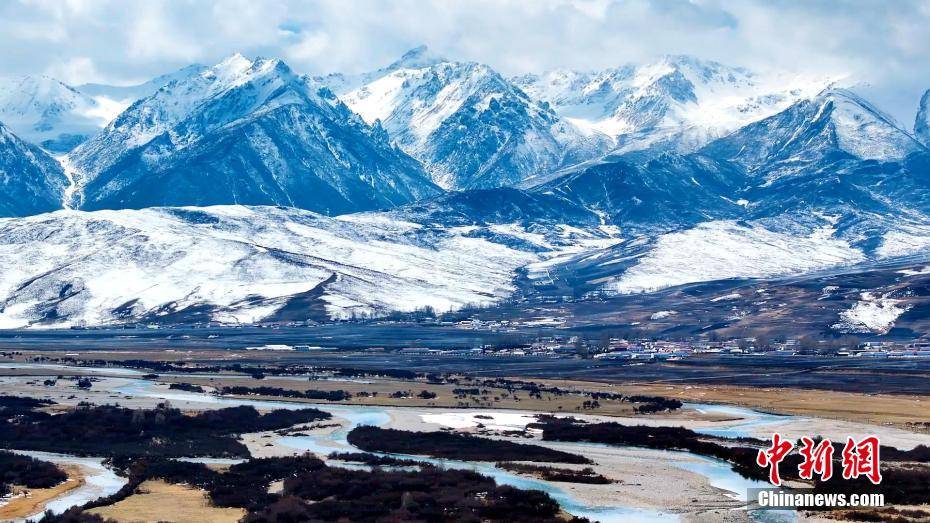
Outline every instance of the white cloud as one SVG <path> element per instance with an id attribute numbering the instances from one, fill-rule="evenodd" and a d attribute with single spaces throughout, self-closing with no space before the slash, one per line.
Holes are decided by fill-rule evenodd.
<path id="1" fill-rule="evenodd" d="M 285 48 L 285 53 L 288 60 L 298 62 L 305 62 L 317 60 L 326 52 L 331 52 L 329 36 L 325 33 L 308 33 L 301 36 L 298 42 Z"/>
<path id="2" fill-rule="evenodd" d="M 100 76 L 93 61 L 90 58 L 81 56 L 67 59 L 64 61 L 54 62 L 46 68 L 45 74 L 72 85 L 79 85 L 85 83 L 92 82 Z"/>

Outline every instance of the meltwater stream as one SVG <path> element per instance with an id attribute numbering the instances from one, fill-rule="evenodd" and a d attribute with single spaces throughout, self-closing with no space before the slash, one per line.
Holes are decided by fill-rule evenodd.
<path id="1" fill-rule="evenodd" d="M 318 408 L 348 422 L 341 428 L 328 434 L 301 436 L 288 436 L 277 439 L 281 444 L 297 450 L 304 450 L 325 456 L 334 451 L 359 451 L 345 440 L 349 431 L 360 425 L 383 426 L 391 420 L 386 408 L 363 406 L 333 405 L 227 398 L 203 394 L 168 391 L 156 388 L 153 383 L 145 380 L 134 380 L 130 383 L 116 389 L 118 393 L 131 396 L 214 404 L 218 406 L 234 406 L 247 405 L 262 409 L 282 408 L 287 409 Z M 602 507 L 585 504 L 559 488 L 544 481 L 526 478 L 499 469 L 488 463 L 436 459 L 419 456 L 395 455 L 399 457 L 432 463 L 449 468 L 470 469 L 494 478 L 499 483 L 521 488 L 545 491 L 571 514 L 603 522 L 663 522 L 680 520 L 675 514 L 628 507 Z"/>
<path id="2" fill-rule="evenodd" d="M 127 483 L 126 479 L 115 474 L 112 470 L 105 466 L 103 458 L 80 457 L 63 454 L 35 451 L 28 451 L 12 450 L 11 452 L 28 456 L 62 466 L 78 466 L 84 471 L 84 484 L 53 500 L 46 504 L 42 510 L 23 519 L 14 521 L 25 521 L 41 517 L 45 510 L 59 514 L 74 506 L 80 506 L 97 499 L 111 495 L 117 492 Z"/>
<path id="3" fill-rule="evenodd" d="M 157 388 L 153 382 L 145 380 L 134 380 L 116 390 L 119 394 L 163 399 L 182 402 L 186 401 L 227 406 L 249 405 L 261 409 L 282 408 L 287 409 L 318 408 L 347 421 L 343 427 L 327 434 L 282 437 L 277 440 L 280 444 L 299 450 L 309 451 L 324 456 L 335 451 L 358 451 L 346 441 L 347 434 L 354 428 L 363 425 L 383 426 L 390 421 L 389 408 L 382 407 L 318 404 L 227 398 L 204 394 L 171 391 Z M 559 487 L 544 481 L 520 476 L 497 468 L 491 463 L 439 459 L 408 455 L 393 455 L 399 457 L 426 462 L 449 468 L 469 469 L 494 478 L 497 482 L 519 488 L 545 491 L 571 514 L 603 522 L 653 522 L 680 521 L 676 514 L 631 507 L 599 506 L 585 503 Z M 745 501 L 746 489 L 768 487 L 766 483 L 744 478 L 732 470 L 729 464 L 723 461 L 695 455 L 690 455 L 698 459 L 690 462 L 672 460 L 678 467 L 707 477 L 711 485 L 729 492 L 733 498 Z M 744 436 L 747 423 L 755 427 L 768 423 L 786 421 L 788 417 L 768 415 L 747 409 L 700 404 L 693 407 L 751 419 L 728 428 L 712 429 L 724 435 Z M 752 511 L 749 515 L 757 522 L 783 522 L 796 520 L 794 512 L 776 511 Z M 585 443 L 575 443 L 583 454 Z M 721 433 L 732 429 L 732 434 Z M 675 451 L 667 451 L 671 457 Z"/>

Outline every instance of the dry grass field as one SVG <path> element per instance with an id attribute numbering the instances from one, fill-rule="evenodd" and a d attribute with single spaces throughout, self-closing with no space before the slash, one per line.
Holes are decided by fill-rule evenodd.
<path id="1" fill-rule="evenodd" d="M 202 490 L 183 485 L 169 484 L 162 481 L 146 481 L 141 484 L 137 493 L 115 504 L 89 511 L 106 519 L 111 519 L 121 523 L 146 523 L 153 522 L 190 523 L 235 523 L 245 516 L 245 510 L 237 508 L 219 508 L 211 506 L 206 493 Z"/>

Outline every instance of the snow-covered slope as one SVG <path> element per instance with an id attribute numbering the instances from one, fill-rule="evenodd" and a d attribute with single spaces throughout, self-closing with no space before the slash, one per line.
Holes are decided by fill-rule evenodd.
<path id="1" fill-rule="evenodd" d="M 137 101 L 100 134 L 77 149 L 68 157 L 79 175 L 79 190 L 75 192 L 78 207 L 85 209 L 132 208 L 166 205 L 213 205 L 217 204 L 286 205 L 332 214 L 397 206 L 439 192 L 415 161 L 392 146 L 381 128 L 369 126 L 337 100 L 330 91 L 293 72 L 281 60 L 249 60 L 236 54 L 210 69 L 171 81 L 149 97 Z"/>
<path id="2" fill-rule="evenodd" d="M 609 139 L 597 132 L 584 132 L 560 118 L 547 106 L 535 102 L 490 67 L 479 63 L 450 61 L 433 55 L 424 46 L 409 52 L 388 67 L 356 77 L 333 75 L 319 79 L 332 88 L 348 106 L 371 124 L 379 122 L 398 145 L 411 155 L 421 161 L 436 183 L 447 188 L 489 188 L 516 184 L 528 177 L 552 171 L 596 156 L 608 147 Z"/>
<path id="3" fill-rule="evenodd" d="M 539 258 L 534 252 L 516 249 L 473 235 L 474 228 L 437 229 L 399 220 L 384 214 L 358 214 L 334 219 L 297 209 L 227 206 L 202 208 L 170 208 L 88 212 L 67 210 L 25 218 L 0 220 L 0 327 L 90 325 L 132 321 L 192 321 L 250 322 L 276 318 L 317 319 L 375 314 L 431 306 L 440 311 L 498 300 L 513 290 L 513 270 Z"/>
<path id="4" fill-rule="evenodd" d="M 924 144 L 925 146 L 930 147 L 930 90 L 927 90 L 922 97 L 920 103 L 918 113 L 916 118 L 914 130 L 916 138 Z"/>
<path id="5" fill-rule="evenodd" d="M 670 149 L 680 152 L 691 151 L 710 141 L 747 124 L 779 112 L 801 98 L 814 95 L 827 85 L 827 81 L 786 74 L 761 75 L 744 69 L 686 56 L 667 56 L 655 63 L 643 65 L 628 65 L 596 72 L 557 70 L 538 75 L 531 74 L 515 78 L 513 82 L 535 99 L 550 103 L 558 114 L 581 127 L 600 131 L 616 138 L 619 152 L 649 148 Z"/>
<path id="6" fill-rule="evenodd" d="M 112 108 L 77 90 L 53 78 L 45 76 L 22 76 L 24 77 L 0 79 L 0 119 L 21 138 L 55 152 L 65 152 L 99 132 L 113 116 Z"/>
<path id="7" fill-rule="evenodd" d="M 667 234 L 659 237 L 653 249 L 610 285 L 620 292 L 647 292 L 681 284 L 737 278 L 766 278 L 800 274 L 859 262 L 865 259 L 863 253 L 840 238 L 833 236 L 834 230 L 828 226 L 815 229 L 808 234 L 796 234 L 768 229 L 758 224 L 748 224 L 729 221 L 706 222 L 689 230 Z"/>
<path id="8" fill-rule="evenodd" d="M 740 197 L 748 201 L 748 209 L 753 217 L 772 217 L 784 212 L 813 209 L 829 215 L 854 215 L 873 222 L 917 212 L 930 215 L 930 194 L 927 189 L 930 178 L 930 152 L 886 115 L 858 96 L 846 90 L 830 89 L 811 99 L 796 103 L 783 112 L 748 126 L 703 148 L 703 154 L 740 165 L 744 168 L 750 181 Z"/>
<path id="9" fill-rule="evenodd" d="M 60 165 L 51 157 L 38 147 L 27 143 L 20 139 L 0 122 L 0 217 L 31 215 L 61 208 L 62 194 L 68 182 Z"/>

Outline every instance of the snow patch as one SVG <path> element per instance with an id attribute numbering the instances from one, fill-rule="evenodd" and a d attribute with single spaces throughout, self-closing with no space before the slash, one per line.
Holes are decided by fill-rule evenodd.
<path id="1" fill-rule="evenodd" d="M 869 292 L 863 292 L 860 296 L 861 300 L 853 305 L 850 309 L 840 313 L 840 321 L 832 326 L 835 329 L 842 332 L 858 333 L 870 332 L 880 334 L 886 334 L 894 325 L 898 317 L 911 308 L 911 305 L 901 305 L 901 301 L 884 296 L 879 297 Z"/>
<path id="2" fill-rule="evenodd" d="M 658 320 L 667 318 L 678 314 L 677 311 L 671 310 L 665 310 L 661 311 L 658 311 L 652 314 L 650 317 L 651 320 Z"/>
<path id="3" fill-rule="evenodd" d="M 738 293 L 732 293 L 716 297 L 710 300 L 711 302 L 715 303 L 723 301 L 730 301 L 739 299 L 742 296 Z"/>
<path id="4" fill-rule="evenodd" d="M 524 430 L 528 424 L 536 422 L 538 418 L 534 415 L 500 411 L 482 410 L 471 412 L 453 412 L 421 415 L 421 419 L 426 422 L 456 429 L 476 428 L 480 424 L 489 429 L 502 431 L 513 430 Z"/>

